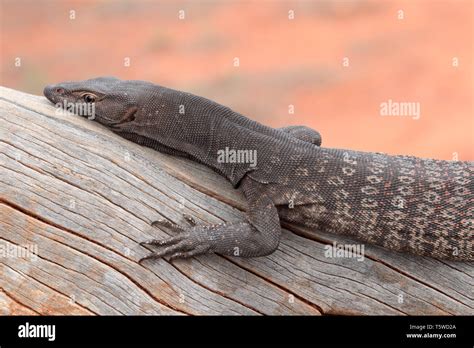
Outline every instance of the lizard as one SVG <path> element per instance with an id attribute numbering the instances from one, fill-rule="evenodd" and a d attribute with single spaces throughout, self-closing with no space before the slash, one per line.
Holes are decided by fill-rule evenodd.
<path id="1" fill-rule="evenodd" d="M 86 104 L 94 107 L 94 115 L 90 118 L 128 140 L 164 153 L 187 158 L 209 167 L 227 179 L 235 189 L 241 190 L 248 204 L 246 218 L 242 221 L 208 225 L 196 224 L 192 217 L 184 216 L 190 225 L 176 224 L 164 219 L 154 221 L 151 225 L 165 227 L 177 233 L 171 237 L 145 241 L 140 244 L 159 249 L 139 261 L 164 257 L 174 258 L 187 258 L 206 253 L 245 257 L 256 257 L 269 255 L 276 250 L 280 242 L 282 221 L 302 227 L 350 236 L 364 243 L 374 244 L 393 251 L 450 260 L 474 261 L 474 161 L 451 161 L 322 147 L 320 133 L 305 126 L 293 126 L 277 129 L 263 125 L 209 99 L 144 81 L 119 79 L 112 77 L 100 77 L 87 80 L 66 82 L 45 86 L 44 97 L 58 106 Z M 224 160 L 219 156 L 223 149 L 255 151 L 257 162 L 252 164 L 248 161 Z"/>

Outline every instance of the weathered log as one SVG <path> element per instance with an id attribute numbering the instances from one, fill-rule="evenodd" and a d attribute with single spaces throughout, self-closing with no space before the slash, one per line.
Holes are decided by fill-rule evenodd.
<path id="1" fill-rule="evenodd" d="M 0 314 L 311 314 L 474 314 L 474 268 L 472 263 L 449 262 L 392 252 L 366 244 L 364 261 L 353 258 L 330 258 L 325 256 L 325 245 L 334 243 L 357 243 L 345 237 L 286 226 L 279 249 L 270 256 L 252 259 L 207 255 L 185 260 L 147 262 L 142 266 L 136 261 L 150 252 L 138 242 L 148 239 L 166 237 L 167 233 L 149 225 L 159 217 L 182 223 L 182 213 L 192 214 L 201 224 L 241 220 L 246 206 L 241 195 L 216 173 L 190 161 L 165 155 L 124 140 L 96 123 L 70 114 L 60 115 L 47 99 L 0 87 L 0 215 Z M 12 251 L 31 247 L 34 253 L 20 256 Z"/>

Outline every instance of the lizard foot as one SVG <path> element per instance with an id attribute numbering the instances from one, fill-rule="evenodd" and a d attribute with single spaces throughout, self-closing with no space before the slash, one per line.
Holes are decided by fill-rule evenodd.
<path id="1" fill-rule="evenodd" d="M 183 217 L 192 228 L 189 228 L 176 224 L 164 219 L 160 219 L 152 222 L 151 225 L 158 228 L 160 226 L 179 233 L 178 235 L 164 239 L 154 239 L 142 242 L 139 244 L 145 246 L 149 245 L 161 247 L 163 248 L 159 252 L 153 253 L 139 260 L 139 264 L 146 260 L 159 258 L 169 256 L 171 260 L 178 258 L 186 258 L 205 253 L 209 250 L 210 244 L 206 242 L 205 238 L 200 238 L 197 229 L 202 230 L 196 226 L 196 222 L 192 216 L 183 213 Z"/>
<path id="2" fill-rule="evenodd" d="M 151 245 L 163 248 L 159 251 L 151 254 L 139 260 L 140 265 L 144 261 L 151 259 L 155 259 L 169 256 L 171 260 L 178 258 L 190 258 L 190 257 L 208 252 L 211 247 L 210 241 L 202 237 L 195 228 L 191 228 L 182 232 L 175 236 L 160 240 L 155 239 L 153 240 L 140 243 L 142 245 Z"/>

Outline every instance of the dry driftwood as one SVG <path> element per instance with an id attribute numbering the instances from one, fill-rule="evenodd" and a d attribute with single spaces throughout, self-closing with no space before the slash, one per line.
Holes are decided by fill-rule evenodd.
<path id="1" fill-rule="evenodd" d="M 377 247 L 365 245 L 365 258 L 362 262 L 352 258 L 329 258 L 324 256 L 325 244 L 354 242 L 349 239 L 316 231 L 285 230 L 279 249 L 269 257 L 243 259 L 213 255 L 169 262 L 161 259 L 141 266 L 136 261 L 149 253 L 138 242 L 154 237 L 165 237 L 166 233 L 150 226 L 150 222 L 160 217 L 182 224 L 182 213 L 190 214 L 203 224 L 241 219 L 246 206 L 242 196 L 221 177 L 204 167 L 186 160 L 171 157 L 137 145 L 120 138 L 96 123 L 73 115 L 59 115 L 46 99 L 0 87 L 0 210 L 0 314 L 308 314 L 312 315 L 329 314 L 474 314 L 474 268 L 472 263 L 447 262 L 390 252 Z M 12 251 L 24 247 L 36 248 L 37 257 L 15 255 Z"/>

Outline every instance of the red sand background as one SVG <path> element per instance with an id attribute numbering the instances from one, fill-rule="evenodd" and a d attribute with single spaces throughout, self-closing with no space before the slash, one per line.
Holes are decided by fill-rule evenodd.
<path id="1" fill-rule="evenodd" d="M 293 124 L 304 124 L 321 131 L 324 146 L 413 155 L 451 160 L 456 152 L 460 160 L 474 160 L 473 65 L 473 0 L 366 1 L 132 1 L 23 1 L 1 0 L 1 42 L 0 85 L 40 95 L 44 85 L 55 82 L 111 75 L 126 79 L 144 79 L 173 88 L 185 90 L 213 99 L 265 124 L 277 127 Z M 408 117 L 380 117 L 380 103 L 390 99 L 394 101 L 417 102 L 421 103 L 421 116 L 418 121 Z M 124 67 L 124 57 L 131 57 L 131 67 Z M 348 57 L 350 65 L 346 68 L 342 64 L 343 57 Z M 459 67 L 452 67 L 453 56 L 459 59 Z M 179 10 L 185 10 L 185 20 L 178 19 Z M 15 67 L 15 57 L 21 57 L 21 67 Z M 233 67 L 234 57 L 239 57 L 240 67 Z M 290 9 L 296 14 L 293 20 L 287 19 Z M 294 105 L 295 114 L 288 114 L 289 104 Z M 70 20 L 70 10 L 75 10 L 76 19 Z M 397 19 L 400 10 L 404 11 L 404 20 Z"/>

